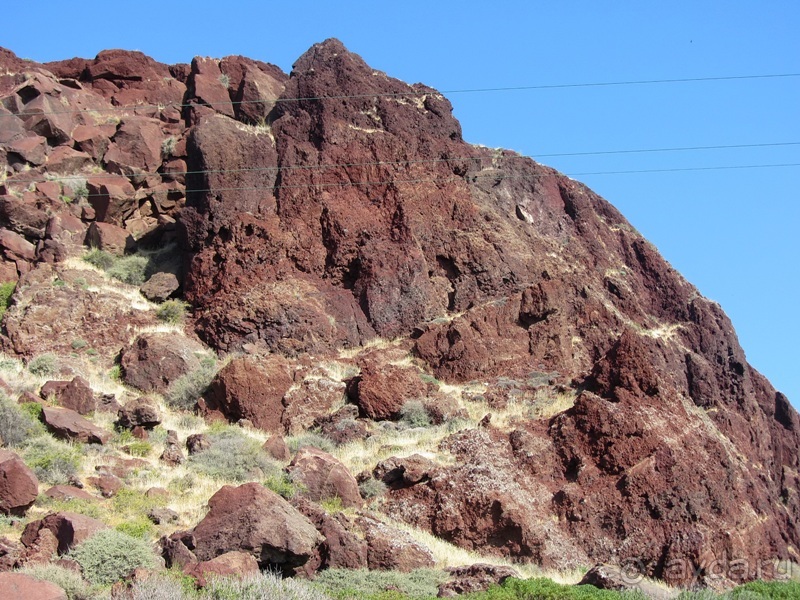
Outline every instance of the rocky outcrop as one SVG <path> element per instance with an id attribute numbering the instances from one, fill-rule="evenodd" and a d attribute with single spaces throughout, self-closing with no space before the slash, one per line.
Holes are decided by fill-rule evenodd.
<path id="1" fill-rule="evenodd" d="M 90 421 L 82 417 L 76 412 L 69 409 L 45 406 L 42 411 L 42 420 L 52 433 L 59 438 L 82 443 L 105 444 L 111 437 L 111 433 L 95 425 Z"/>
<path id="2" fill-rule="evenodd" d="M 200 358 L 205 351 L 201 345 L 187 338 L 177 338 L 173 335 L 165 333 L 145 333 L 138 336 L 131 345 L 124 349 L 119 360 L 124 382 L 145 392 L 165 393 L 173 381 L 200 367 Z"/>
<path id="3" fill-rule="evenodd" d="M 153 428 L 161 423 L 161 416 L 157 405 L 154 400 L 146 397 L 141 397 L 127 402 L 118 412 L 118 419 L 117 424 L 121 427 L 131 429 L 138 427 L 149 429 Z"/>
<path id="4" fill-rule="evenodd" d="M 94 393 L 89 382 L 80 376 L 77 376 L 70 381 L 49 381 L 44 384 L 40 391 L 40 396 L 46 400 L 51 398 L 57 402 L 59 406 L 72 410 L 81 415 L 87 415 L 92 413 L 97 409 L 97 404 Z"/>
<path id="5" fill-rule="evenodd" d="M 310 446 L 303 446 L 297 453 L 287 468 L 292 481 L 301 484 L 303 488 L 302 494 L 312 500 L 317 501 L 334 498 L 340 498 L 343 507 L 348 508 L 360 507 L 363 503 L 356 480 L 344 464 L 328 453 Z"/>
<path id="6" fill-rule="evenodd" d="M 52 535 L 57 541 L 57 550 L 59 554 L 64 554 L 71 548 L 76 546 L 90 537 L 95 533 L 107 527 L 104 523 L 92 518 L 72 512 L 63 512 L 50 514 L 41 519 L 28 523 L 22 533 L 21 541 L 27 549 L 34 546 L 42 535 Z"/>
<path id="7" fill-rule="evenodd" d="M 255 558 L 262 569 L 271 568 L 290 573 L 307 562 L 322 539 L 308 519 L 295 509 L 281 497 L 257 483 L 249 483 L 238 487 L 224 486 L 212 496 L 208 503 L 210 510 L 200 523 L 193 530 L 193 551 L 199 562 L 207 561 L 227 552 L 247 552 Z"/>
<path id="8" fill-rule="evenodd" d="M 487 564 L 475 564 L 467 566 L 446 568 L 449 577 L 448 581 L 440 585 L 438 591 L 438 597 L 455 597 L 460 595 L 484 591 L 493 585 L 500 585 L 507 579 L 511 577 L 519 577 L 519 573 L 510 567 Z"/>
<path id="9" fill-rule="evenodd" d="M 0 449 L 0 513 L 7 515 L 23 515 L 34 503 L 38 495 L 38 479 L 32 470 L 23 462 L 21 458 L 12 451 Z"/>

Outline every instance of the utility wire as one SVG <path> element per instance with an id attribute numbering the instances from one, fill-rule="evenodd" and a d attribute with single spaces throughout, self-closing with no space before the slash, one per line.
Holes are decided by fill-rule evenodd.
<path id="1" fill-rule="evenodd" d="M 384 161 L 307 165 L 293 165 L 269 167 L 258 167 L 234 169 L 217 169 L 186 171 L 172 171 L 164 173 L 147 173 L 143 175 L 159 175 L 169 177 L 187 175 L 262 172 L 275 172 L 297 170 L 316 170 L 372 166 L 389 166 L 446 163 L 464 161 L 482 162 L 493 157 L 466 156 L 460 157 L 398 161 Z M 799 146 L 800 142 L 775 142 L 767 143 L 675 147 L 667 148 L 633 149 L 535 154 L 536 158 L 591 156 L 667 152 L 752 148 Z M 72 176 L 54 177 L 35 180 L 27 179 L 23 182 L 27 184 L 49 181 L 70 181 L 87 178 L 81 174 Z M 515 155 L 498 157 L 501 161 L 522 160 L 530 160 L 534 157 Z M 116 174 L 93 174 L 90 179 L 114 179 L 125 176 Z M 143 176 L 141 174 L 127 176 L 131 178 Z"/>
<path id="2" fill-rule="evenodd" d="M 339 188 L 370 186 L 380 186 L 400 184 L 437 183 L 457 182 L 474 183 L 479 179 L 490 179 L 498 182 L 504 180 L 522 180 L 537 179 L 540 175 L 501 175 L 493 174 L 458 176 L 438 178 L 395 179 L 373 181 L 356 181 L 300 184 L 268 186 L 234 187 L 198 189 L 184 189 L 185 194 L 238 191 L 273 191 L 282 189 Z M 615 171 L 607 171 L 572 173 L 564 174 L 569 177 L 607 175 L 686 172 L 701 171 L 773 168 L 800 167 L 800 163 L 779 163 L 777 164 L 733 165 L 702 167 L 695 167 Z M 90 194 L 84 197 L 103 197 L 107 194 Z"/>
<path id="3" fill-rule="evenodd" d="M 747 75 L 707 77 L 599 82 L 592 82 L 565 84 L 552 84 L 445 90 L 441 91 L 433 90 L 390 93 L 320 96 L 311 96 L 270 100 L 225 101 L 199 104 L 195 103 L 142 104 L 98 109 L 84 109 L 73 111 L 45 111 L 23 112 L 16 114 L 2 114 L 0 118 L 14 116 L 25 117 L 39 115 L 54 115 L 65 114 L 125 112 L 138 109 L 146 109 L 183 108 L 193 106 L 209 106 L 278 103 L 301 101 L 332 100 L 371 98 L 391 98 L 451 94 L 506 92 L 540 90 L 602 87 L 703 82 L 792 78 L 800 77 L 800 73 L 784 73 L 780 74 Z"/>

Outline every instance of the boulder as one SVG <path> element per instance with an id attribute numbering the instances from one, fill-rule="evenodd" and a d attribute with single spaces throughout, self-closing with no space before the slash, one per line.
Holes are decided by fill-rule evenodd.
<path id="1" fill-rule="evenodd" d="M 186 446 L 189 456 L 203 452 L 211 447 L 211 440 L 207 434 L 199 433 L 189 435 L 186 440 Z"/>
<path id="2" fill-rule="evenodd" d="M 168 508 L 157 508 L 150 509 L 147 514 L 148 519 L 157 525 L 177 522 L 179 519 L 178 513 Z"/>
<path id="3" fill-rule="evenodd" d="M 309 446 L 304 446 L 298 450 L 297 454 L 287 468 L 289 474 L 293 481 L 303 485 L 303 495 L 314 501 L 318 501 L 330 498 L 340 498 L 345 508 L 359 507 L 363 505 L 357 482 L 346 466 L 333 456 L 319 449 Z"/>
<path id="4" fill-rule="evenodd" d="M 431 460 L 419 454 L 414 454 L 404 458 L 392 457 L 377 464 L 373 471 L 374 478 L 382 481 L 388 486 L 393 488 L 408 487 L 429 480 L 438 468 L 437 464 Z"/>
<path id="5" fill-rule="evenodd" d="M 28 523 L 24 529 L 21 537 L 21 541 L 25 547 L 31 547 L 39 537 L 41 531 L 46 530 L 56 538 L 58 542 L 57 549 L 59 554 L 64 554 L 71 548 L 79 544 L 107 526 L 102 522 L 84 515 L 71 512 L 51 513 L 41 519 Z"/>
<path id="6" fill-rule="evenodd" d="M 112 141 L 104 155 L 104 161 L 111 172 L 129 176 L 144 173 L 151 173 L 156 171 L 162 162 L 161 152 L 162 142 L 166 137 L 162 131 L 159 120 L 142 117 L 125 117 L 113 137 Z"/>
<path id="7" fill-rule="evenodd" d="M 146 392 L 166 393 L 170 385 L 182 376 L 200 367 L 200 357 L 205 350 L 200 344 L 187 338 L 168 333 L 142 333 L 131 344 L 123 350 L 120 359 L 123 380 L 129 385 Z"/>
<path id="8" fill-rule="evenodd" d="M 595 564 L 582 578 L 578 585 L 590 585 L 600 589 L 622 592 L 637 592 L 652 600 L 670 600 L 676 597 L 676 593 L 671 590 L 646 579 L 643 574 L 635 570 L 625 569 L 617 565 L 605 564 Z"/>
<path id="9" fill-rule="evenodd" d="M 368 568 L 375 570 L 394 570 L 406 572 L 421 568 L 431 568 L 435 566 L 435 560 L 430 550 L 413 539 L 410 534 L 368 517 L 362 516 L 357 519 L 357 523 L 363 531 L 368 548 Z"/>
<path id="10" fill-rule="evenodd" d="M 10 450 L 0 449 L 0 513 L 6 515 L 23 515 L 34 503 L 38 494 L 38 480 L 35 474 L 22 460 L 19 456 Z"/>
<path id="11" fill-rule="evenodd" d="M 140 287 L 140 291 L 144 297 L 153 302 L 161 303 L 170 298 L 179 288 L 180 284 L 175 274 L 164 272 L 159 272 L 154 274 Z"/>
<path id="12" fill-rule="evenodd" d="M 438 591 L 438 597 L 454 597 L 467 594 L 485 591 L 492 585 L 500 585 L 509 577 L 520 578 L 519 573 L 512 567 L 478 563 L 469 566 L 453 567 L 445 569 L 449 576 L 448 581 L 440 585 Z"/>
<path id="13" fill-rule="evenodd" d="M 116 495 L 119 491 L 125 487 L 123 481 L 115 475 L 107 473 L 103 473 L 96 476 L 87 478 L 86 482 L 99 491 L 103 498 L 110 498 Z"/>
<path id="14" fill-rule="evenodd" d="M 163 536 L 159 541 L 159 545 L 161 549 L 161 554 L 165 561 L 165 567 L 170 568 L 176 567 L 183 569 L 198 562 L 198 560 L 193 551 L 195 548 L 195 540 L 192 532 L 184 531 L 178 531 L 169 536 Z M 207 559 L 212 560 L 213 555 Z"/>
<path id="15" fill-rule="evenodd" d="M 361 373 L 354 381 L 353 386 L 355 401 L 364 416 L 373 419 L 394 419 L 399 417 L 401 409 L 406 402 L 412 400 L 418 400 L 426 395 L 427 390 L 417 371 L 413 369 L 397 367 L 390 364 L 382 364 L 375 362 L 368 362 L 363 365 Z"/>
<path id="16" fill-rule="evenodd" d="M 55 436 L 60 438 L 83 443 L 92 443 L 105 444 L 111 438 L 111 434 L 81 416 L 75 411 L 66 408 L 46 407 L 42 410 L 42 418 L 47 427 Z"/>
<path id="17" fill-rule="evenodd" d="M 196 57 L 191 62 L 191 74 L 188 81 L 188 97 L 195 99 L 198 103 L 209 106 L 218 112 L 230 117 L 235 117 L 233 105 L 228 90 L 228 77 L 224 76 L 219 67 L 218 61 L 210 58 Z"/>
<path id="18" fill-rule="evenodd" d="M 194 578 L 197 586 L 201 588 L 206 586 L 210 577 L 245 577 L 257 575 L 260 571 L 258 561 L 249 553 L 237 551 L 230 551 L 209 560 L 189 565 L 183 573 Z"/>
<path id="19" fill-rule="evenodd" d="M 40 396 L 44 399 L 52 398 L 61 406 L 72 410 L 81 415 L 86 415 L 94 412 L 97 408 L 97 404 L 94 393 L 89 382 L 80 376 L 76 376 L 70 381 L 49 381 L 44 384 L 40 391 Z"/>
<path id="20" fill-rule="evenodd" d="M 293 505 L 312 522 L 324 539 L 314 556 L 304 567 L 306 573 L 311 574 L 326 568 L 355 569 L 367 569 L 367 557 L 368 547 L 362 533 L 353 521 L 343 513 L 329 514 L 317 504 L 301 497 L 296 497 L 292 499 Z"/>
<path id="21" fill-rule="evenodd" d="M 208 500 L 210 510 L 194 530 L 194 553 L 200 561 L 207 561 L 226 552 L 241 551 L 252 554 L 262 569 L 273 568 L 289 573 L 307 562 L 322 539 L 310 521 L 278 495 L 257 483 L 249 483 L 237 487 L 224 486 Z"/>
<path id="22" fill-rule="evenodd" d="M 290 451 L 282 435 L 278 434 L 272 434 L 265 442 L 262 447 L 265 452 L 275 459 L 281 461 L 288 461 L 291 457 Z"/>
<path id="23" fill-rule="evenodd" d="M 151 429 L 161 423 L 161 416 L 157 406 L 154 401 L 146 397 L 140 397 L 126 403 L 118 412 L 118 421 L 119 426 L 130 429 L 137 427 L 147 428 Z"/>
<path id="24" fill-rule="evenodd" d="M 21 548 L 20 544 L 5 537 L 0 537 L 0 572 L 6 572 L 12 570 L 17 563 L 20 554 Z"/>
<path id="25" fill-rule="evenodd" d="M 44 493 L 46 497 L 61 501 L 67 501 L 72 499 L 87 500 L 91 501 L 96 499 L 94 496 L 82 489 L 69 485 L 58 485 L 48 488 Z"/>
<path id="26" fill-rule="evenodd" d="M 20 235 L 12 231 L 4 229 L 0 229 L 0 247 L 6 256 L 12 260 L 16 260 L 33 261 L 35 257 L 35 246 Z"/>
<path id="27" fill-rule="evenodd" d="M 0 596 L 5 600 L 67 600 L 67 594 L 62 588 L 50 582 L 36 579 L 30 576 L 14 572 L 16 573 L 0 573 Z"/>
<path id="28" fill-rule="evenodd" d="M 260 359 L 245 356 L 234 358 L 217 373 L 204 397 L 207 409 L 220 411 L 229 421 L 236 422 L 242 419 L 248 419 L 255 427 L 271 433 L 284 433 L 281 417 L 283 412 L 283 398 L 293 383 L 288 361 L 278 356 Z"/>
<path id="29" fill-rule="evenodd" d="M 95 221 L 90 224 L 87 231 L 85 244 L 93 248 L 96 248 L 117 256 L 121 256 L 134 250 L 136 246 L 135 241 L 128 231 L 114 224 Z"/>
<path id="30" fill-rule="evenodd" d="M 43 238 L 48 218 L 47 213 L 39 208 L 34 203 L 30 203 L 9 195 L 0 195 L 0 225 L 21 235 L 33 238 Z"/>
<path id="31" fill-rule="evenodd" d="M 168 433 L 165 443 L 165 448 L 160 457 L 160 460 L 164 463 L 170 466 L 176 466 L 182 464 L 185 460 L 178 438 L 177 433 L 171 429 Z"/>

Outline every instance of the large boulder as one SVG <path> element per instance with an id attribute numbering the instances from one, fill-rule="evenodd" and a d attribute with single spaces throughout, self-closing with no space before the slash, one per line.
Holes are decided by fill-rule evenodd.
<path id="1" fill-rule="evenodd" d="M 257 483 L 249 483 L 237 487 L 224 486 L 209 499 L 208 504 L 210 510 L 194 530 L 194 553 L 199 561 L 207 561 L 227 552 L 237 551 L 249 553 L 255 558 L 262 569 L 273 568 L 289 573 L 305 564 L 313 554 L 322 539 L 311 522 L 281 497 Z"/>
<path id="2" fill-rule="evenodd" d="M 362 506 L 363 502 L 357 482 L 346 466 L 333 456 L 319 449 L 309 446 L 301 447 L 287 469 L 292 480 L 303 485 L 303 495 L 315 501 L 333 498 L 340 498 L 344 507 L 349 508 Z"/>
<path id="3" fill-rule="evenodd" d="M 84 515 L 71 512 L 51 513 L 39 520 L 28 523 L 24 529 L 20 540 L 28 549 L 35 544 L 44 530 L 53 535 L 57 541 L 57 549 L 59 554 L 64 554 L 71 548 L 76 546 L 107 526 L 102 522 Z"/>
<path id="4" fill-rule="evenodd" d="M 119 426 L 130 429 L 137 427 L 141 427 L 147 429 L 151 429 L 161 423 L 161 416 L 158 407 L 154 401 L 145 397 L 141 397 L 127 402 L 118 412 L 118 422 Z"/>
<path id="5" fill-rule="evenodd" d="M 41 397 L 45 399 L 53 399 L 57 402 L 59 406 L 70 409 L 81 415 L 87 415 L 94 412 L 97 408 L 97 404 L 92 387 L 87 380 L 79 376 L 75 376 L 71 381 L 49 381 L 44 384 L 40 391 Z"/>
<path id="6" fill-rule="evenodd" d="M 461 595 L 485 591 L 492 585 L 500 585 L 507 579 L 511 577 L 518 578 L 520 574 L 512 567 L 478 563 L 467 566 L 446 568 L 449 580 L 439 586 L 437 597 L 456 597 Z"/>
<path id="7" fill-rule="evenodd" d="M 259 565 L 253 555 L 245 552 L 233 551 L 227 552 L 209 560 L 191 564 L 184 570 L 185 574 L 194 577 L 197 586 L 201 588 L 206 586 L 209 580 L 215 577 L 245 577 L 257 575 L 259 571 Z"/>
<path id="8" fill-rule="evenodd" d="M 216 375 L 204 397 L 207 410 L 220 412 L 229 420 L 235 422 L 246 418 L 257 428 L 273 433 L 284 433 L 282 421 L 283 408 L 283 398 L 293 383 L 293 375 L 289 362 L 279 356 L 258 359 L 245 356 L 233 359 Z"/>
<path id="9" fill-rule="evenodd" d="M 120 361 L 123 379 L 127 384 L 147 392 L 165 393 L 174 381 L 199 367 L 206 350 L 199 344 L 191 339 L 166 333 L 145 333 L 139 335 L 132 344 L 123 350 Z"/>
<path id="10" fill-rule="evenodd" d="M 368 568 L 374 570 L 395 570 L 403 572 L 409 572 L 416 569 L 435 567 L 435 560 L 430 549 L 414 540 L 410 534 L 369 517 L 358 517 L 357 522 L 363 532 L 368 548 Z"/>
<path id="11" fill-rule="evenodd" d="M 34 503 L 38 495 L 38 479 L 32 470 L 24 463 L 20 457 L 10 450 L 0 449 L 0 513 L 7 515 L 23 515 Z"/>
<path id="12" fill-rule="evenodd" d="M 69 409 L 45 406 L 42 412 L 42 418 L 47 427 L 56 437 L 82 443 L 90 443 L 105 444 L 111 437 L 111 433 L 97 426 L 74 411 Z"/>
<path id="13" fill-rule="evenodd" d="M 68 597 L 64 589 L 51 582 L 39 580 L 27 575 L 20 573 L 0 573 L 0 596 L 5 600 L 67 600 Z"/>
<path id="14" fill-rule="evenodd" d="M 96 248 L 117 256 L 121 256 L 134 250 L 136 245 L 132 235 L 123 228 L 111 223 L 96 222 L 92 222 L 88 229 L 86 237 L 86 244 L 91 247 Z"/>
<path id="15" fill-rule="evenodd" d="M 372 419 L 389 419 L 399 417 L 403 405 L 410 400 L 418 400 L 426 395 L 427 390 L 417 370 L 373 362 L 368 362 L 362 368 L 361 374 L 356 379 L 353 385 L 355 400 L 364 415 Z"/>

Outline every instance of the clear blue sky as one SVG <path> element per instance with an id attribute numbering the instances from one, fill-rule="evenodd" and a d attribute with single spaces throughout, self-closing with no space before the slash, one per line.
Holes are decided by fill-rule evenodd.
<path id="1" fill-rule="evenodd" d="M 138 49 L 163 62 L 189 62 L 194 55 L 217 56 L 240 54 L 277 64 L 285 70 L 313 43 L 335 36 L 374 67 L 409 82 L 423 82 L 441 90 L 530 85 L 791 73 L 800 73 L 800 1 L 789 1 L 555 2 L 404 1 L 400 2 L 195 2 L 180 4 L 157 2 L 40 2 L 35 9 L 4 10 L 0 43 L 25 58 L 41 61 L 93 56 L 105 48 Z M 800 350 L 800 206 L 797 181 L 800 167 L 737 170 L 576 176 L 617 206 L 703 294 L 719 302 L 732 319 L 749 360 L 798 406 L 800 402 Z M 450 95 L 467 141 L 510 148 L 531 156 L 555 153 L 800 141 L 800 78 L 787 78 Z M 800 146 L 539 159 L 567 173 L 800 162 Z"/>

